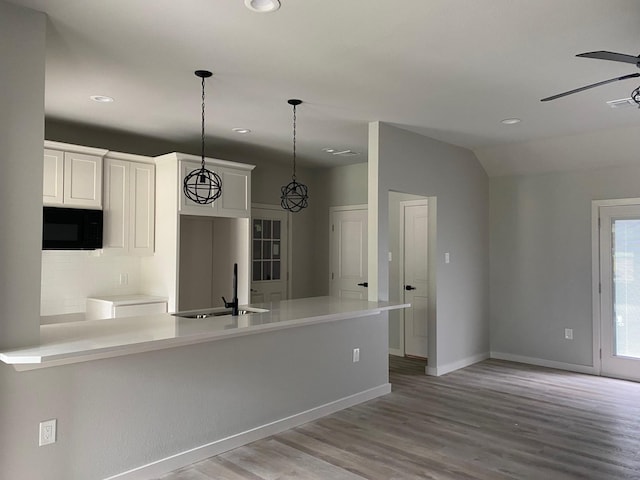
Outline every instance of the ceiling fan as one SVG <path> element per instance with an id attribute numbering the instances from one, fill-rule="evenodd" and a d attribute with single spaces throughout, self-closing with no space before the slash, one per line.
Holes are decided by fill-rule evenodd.
<path id="1" fill-rule="evenodd" d="M 579 57 L 590 58 L 613 61 L 633 64 L 640 69 L 640 56 L 633 56 L 614 52 L 604 51 L 585 52 L 575 56 Z M 634 73 L 625 75 L 585 86 L 565 92 L 541 99 L 542 102 L 553 100 L 599 86 L 623 80 L 640 77 L 640 73 Z M 636 104 L 640 105 L 640 86 L 631 93 L 631 98 Z"/>

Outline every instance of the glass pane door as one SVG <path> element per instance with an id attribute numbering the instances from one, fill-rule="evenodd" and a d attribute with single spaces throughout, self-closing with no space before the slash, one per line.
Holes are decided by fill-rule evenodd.
<path id="1" fill-rule="evenodd" d="M 608 376 L 640 380 L 640 205 L 599 206 L 600 220 L 599 251 L 600 259 L 600 331 L 601 373 Z"/>

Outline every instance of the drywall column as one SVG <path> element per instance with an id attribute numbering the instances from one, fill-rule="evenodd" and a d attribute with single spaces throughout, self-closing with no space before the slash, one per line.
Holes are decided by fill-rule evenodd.
<path id="1" fill-rule="evenodd" d="M 39 339 L 42 215 L 42 199 L 41 195 L 43 168 L 45 51 L 46 18 L 43 14 L 0 1 L 0 91 L 0 164 L 2 171 L 0 178 L 0 223 L 2 230 L 0 237 L 0 304 L 2 308 L 0 315 L 0 348 L 11 348 L 37 343 Z"/>

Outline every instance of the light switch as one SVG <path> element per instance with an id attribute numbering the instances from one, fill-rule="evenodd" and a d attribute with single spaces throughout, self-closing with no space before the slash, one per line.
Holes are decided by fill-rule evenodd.
<path id="1" fill-rule="evenodd" d="M 450 263 L 450 254 L 451 253 L 447 252 L 445 254 L 445 262 L 446 264 Z"/>

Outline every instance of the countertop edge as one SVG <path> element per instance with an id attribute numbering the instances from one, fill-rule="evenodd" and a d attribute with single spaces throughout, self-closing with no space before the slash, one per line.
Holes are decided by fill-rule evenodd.
<path id="1" fill-rule="evenodd" d="M 406 308 L 410 304 L 398 304 L 394 305 L 379 305 L 374 308 L 356 309 L 352 311 L 321 314 L 308 317 L 283 320 L 271 323 L 229 330 L 218 330 L 185 336 L 150 340 L 134 343 L 124 343 L 120 345 L 112 345 L 96 348 L 52 354 L 39 354 L 35 353 L 39 347 L 20 349 L 0 353 L 0 360 L 5 363 L 11 365 L 18 371 L 24 371 L 71 364 L 172 348 L 180 347 L 262 333 L 272 332 L 285 329 L 306 326 L 379 314 L 384 311 Z M 60 345 L 69 344 L 73 342 L 61 342 Z M 110 320 L 99 320 L 102 322 Z"/>

